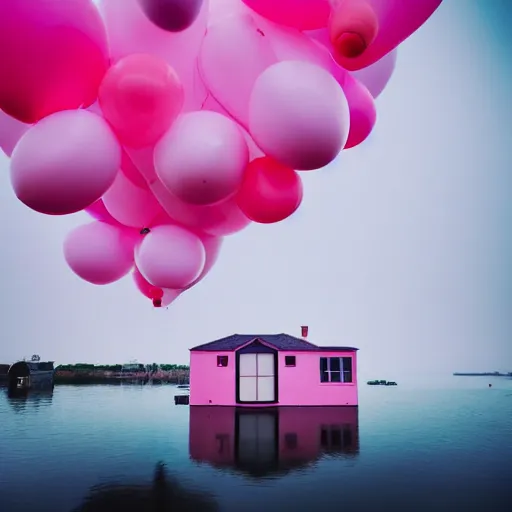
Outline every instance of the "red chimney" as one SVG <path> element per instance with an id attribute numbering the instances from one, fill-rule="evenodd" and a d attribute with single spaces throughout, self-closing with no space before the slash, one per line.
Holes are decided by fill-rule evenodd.
<path id="1" fill-rule="evenodd" d="M 307 338 L 308 334 L 308 326 L 301 326 L 301 335 L 303 338 Z"/>

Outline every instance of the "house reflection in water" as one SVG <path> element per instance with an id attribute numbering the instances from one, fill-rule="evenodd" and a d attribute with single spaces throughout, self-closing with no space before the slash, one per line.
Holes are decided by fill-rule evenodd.
<path id="1" fill-rule="evenodd" d="M 216 467 L 231 468 L 257 477 L 284 472 L 313 463 L 326 454 L 342 457 L 355 457 L 359 454 L 358 407 L 285 407 L 266 409 L 253 409 L 230 407 L 190 406 L 189 452 L 191 460 L 207 463 Z"/>

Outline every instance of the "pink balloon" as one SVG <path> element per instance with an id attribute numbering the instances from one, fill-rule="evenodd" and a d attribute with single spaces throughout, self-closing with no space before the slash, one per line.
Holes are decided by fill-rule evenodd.
<path id="1" fill-rule="evenodd" d="M 198 277 L 190 284 L 185 288 L 185 290 L 189 289 L 194 286 L 202 280 L 208 274 L 215 264 L 219 256 L 223 241 L 223 238 L 211 236 L 203 233 L 196 233 L 201 240 L 203 244 L 205 251 L 205 263 L 202 271 Z"/>
<path id="2" fill-rule="evenodd" d="M 17 197 L 29 207 L 41 213 L 56 215 L 70 214 L 84 209 L 101 197 L 113 183 L 121 163 L 121 148 L 109 126 L 103 118 L 84 110 L 58 112 L 42 120 L 27 131 L 20 140 L 14 150 L 11 161 L 11 181 Z"/>
<path id="3" fill-rule="evenodd" d="M 249 160 L 249 151 L 243 135 L 233 120 L 214 112 L 200 111 L 182 115 L 155 147 L 154 162 L 156 173 L 168 190 L 183 201 L 197 205 L 213 204 L 226 199 L 236 193 L 242 182 L 244 170 Z"/>
<path id="4" fill-rule="evenodd" d="M 161 288 L 182 289 L 191 283 L 200 275 L 205 263 L 205 249 L 199 237 L 187 229 L 177 226 L 166 225 L 153 228 L 149 234 L 145 235 L 142 241 L 135 251 L 135 256 L 137 267 L 143 276 L 149 283 Z"/>
<path id="5" fill-rule="evenodd" d="M 254 159 L 247 168 L 243 184 L 237 195 L 238 204 L 247 217 L 256 222 L 267 224 L 282 221 L 294 213 L 300 205 L 303 197 L 303 190 L 301 178 L 295 171 L 267 157 Z"/>
<path id="6" fill-rule="evenodd" d="M 30 125 L 21 122 L 0 110 L 0 147 L 9 158 L 19 140 L 30 127 Z"/>
<path id="7" fill-rule="evenodd" d="M 159 28 L 172 32 L 180 32 L 190 27 L 197 17 L 202 7 L 203 0 L 139 0 L 139 4 L 148 18 Z"/>
<path id="8" fill-rule="evenodd" d="M 100 7 L 109 37 L 111 56 L 113 62 L 132 54 L 143 53 L 153 55 L 166 61 L 175 71 L 183 84 L 185 94 L 184 111 L 199 110 L 206 96 L 205 88 L 198 79 L 197 64 L 197 57 L 207 26 L 209 7 L 209 2 L 205 0 L 197 17 L 190 27 L 180 32 L 170 32 L 162 30 L 149 20 L 141 8 L 138 0 L 102 0 Z"/>
<path id="9" fill-rule="evenodd" d="M 138 290 L 146 297 L 152 300 L 155 307 L 166 307 L 172 303 L 184 290 L 163 289 L 153 286 L 143 277 L 139 270 L 135 267 L 132 274 L 133 279 Z"/>
<path id="10" fill-rule="evenodd" d="M 349 108 L 343 90 L 332 76 L 322 68 L 308 62 L 294 61 L 286 61 L 271 66 L 260 75 L 253 89 L 250 102 L 250 133 L 258 145 L 265 153 L 291 168 L 299 170 L 313 170 L 327 165 L 337 156 L 347 141 L 349 129 Z"/>
<path id="11" fill-rule="evenodd" d="M 134 185 L 139 188 L 147 189 L 147 185 L 146 181 L 140 172 L 134 164 L 124 149 L 122 155 L 121 167 L 121 171 L 128 180 Z"/>
<path id="12" fill-rule="evenodd" d="M 123 173 L 118 173 L 113 184 L 103 196 L 103 201 L 107 210 L 114 219 L 124 226 L 140 229 L 151 226 L 155 219 L 162 214 L 162 208 L 148 188 L 141 188 L 134 185 L 126 177 Z"/>
<path id="13" fill-rule="evenodd" d="M 99 84 L 108 66 L 108 53 L 105 29 L 95 5 L 89 0 L 44 1 L 22 0 L 0 0 L 0 56 L 0 108 L 13 117 L 27 123 L 33 123 L 55 112 L 90 105 L 95 101 Z"/>
<path id="14" fill-rule="evenodd" d="M 234 197 L 213 205 L 199 206 L 185 203 L 167 191 L 161 182 L 157 181 L 152 184 L 151 189 L 166 212 L 174 221 L 189 228 L 196 231 L 200 231 L 210 235 L 220 237 L 230 235 L 242 230 L 250 224 L 250 220 L 243 214 L 236 202 L 236 198 Z"/>
<path id="15" fill-rule="evenodd" d="M 76 228 L 69 233 L 64 243 L 64 254 L 66 261 L 73 272 L 83 279 L 93 284 L 100 285 L 108 284 L 118 280 L 128 273 L 133 266 L 135 245 L 138 239 L 136 233 L 102 222 L 96 221 Z"/>
<path id="16" fill-rule="evenodd" d="M 258 76 L 269 66 L 278 61 L 268 38 L 264 37 L 263 32 L 254 18 L 247 14 L 237 14 L 218 21 L 210 26 L 202 44 L 199 62 L 201 76 L 210 93 L 234 119 L 247 129 L 248 124 L 250 95 Z"/>
<path id="17" fill-rule="evenodd" d="M 373 98 L 377 98 L 385 88 L 389 81 L 395 69 L 397 56 L 397 50 L 396 48 L 390 52 L 373 64 L 357 71 L 352 72 L 352 76 L 353 76 L 368 89 Z"/>
<path id="18" fill-rule="evenodd" d="M 353 16 L 354 9 L 364 1 L 362 0 L 337 0 L 336 13 L 336 19 L 344 22 L 339 24 L 335 23 L 330 29 L 331 40 L 338 46 L 332 49 L 334 58 L 345 68 L 352 71 L 364 68 L 376 62 L 395 48 L 425 23 L 440 5 L 443 0 L 423 0 L 419 1 L 401 0 L 364 0 L 368 7 L 374 14 L 378 27 L 378 31 L 372 41 L 366 41 L 367 47 L 358 55 L 351 55 L 336 43 L 350 37 L 355 41 L 354 33 L 364 39 L 368 35 L 363 33 L 373 21 L 368 20 L 373 15 L 363 15 Z"/>
<path id="19" fill-rule="evenodd" d="M 102 199 L 99 199 L 91 205 L 85 209 L 86 214 L 87 213 L 96 220 L 107 223 L 115 225 L 120 225 L 110 214 L 106 208 Z"/>
<path id="20" fill-rule="evenodd" d="M 158 140 L 169 128 L 183 107 L 184 97 L 183 87 L 176 72 L 162 59 L 146 54 L 134 54 L 122 59 L 109 69 L 99 89 L 99 102 L 104 115 L 113 127 L 121 143 L 129 147 L 139 148 L 154 145 Z"/>
<path id="21" fill-rule="evenodd" d="M 349 135 L 346 143 L 343 149 L 348 149 L 356 146 L 363 142 L 370 134 L 376 122 L 376 110 L 372 95 L 368 91 L 365 86 L 360 83 L 354 78 L 347 74 L 343 87 L 344 92 L 348 102 L 350 114 L 350 126 Z"/>
<path id="22" fill-rule="evenodd" d="M 331 9 L 329 0 L 241 0 L 248 6 L 260 15 L 276 23 L 302 30 L 316 29 L 326 26 L 328 21 Z"/>

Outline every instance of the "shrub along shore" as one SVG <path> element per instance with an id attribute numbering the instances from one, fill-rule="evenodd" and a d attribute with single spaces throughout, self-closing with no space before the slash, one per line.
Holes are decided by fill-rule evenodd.
<path id="1" fill-rule="evenodd" d="M 108 365 L 77 364 L 73 365 L 58 365 L 55 370 L 54 380 L 55 384 L 87 384 L 116 383 L 126 381 L 135 381 L 156 383 L 183 384 L 189 384 L 189 367 L 185 365 L 165 364 L 156 364 L 144 365 L 140 364 L 120 365 L 122 364 Z"/>

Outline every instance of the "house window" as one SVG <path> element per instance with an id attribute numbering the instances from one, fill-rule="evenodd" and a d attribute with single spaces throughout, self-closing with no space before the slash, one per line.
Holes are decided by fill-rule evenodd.
<path id="1" fill-rule="evenodd" d="M 285 356 L 285 366 L 290 367 L 295 367 L 296 365 L 296 356 Z"/>
<path id="2" fill-rule="evenodd" d="M 217 366 L 220 367 L 227 367 L 228 365 L 228 356 L 217 356 Z"/>
<path id="3" fill-rule="evenodd" d="M 321 382 L 346 383 L 352 383 L 352 357 L 329 357 L 331 358 L 321 357 L 320 360 L 320 378 Z"/>

